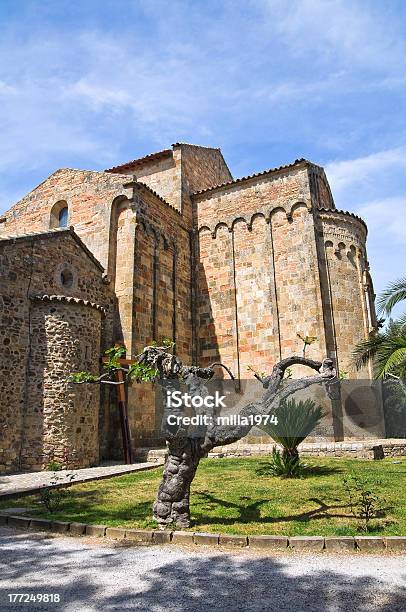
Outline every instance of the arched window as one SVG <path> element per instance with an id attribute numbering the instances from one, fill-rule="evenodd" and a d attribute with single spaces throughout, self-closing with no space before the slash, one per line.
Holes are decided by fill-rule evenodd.
<path id="1" fill-rule="evenodd" d="M 59 227 L 67 227 L 68 225 L 68 208 L 67 206 L 63 208 L 62 208 L 59 213 Z"/>
<path id="2" fill-rule="evenodd" d="M 74 278 L 71 270 L 69 269 L 63 269 L 60 274 L 60 281 L 63 287 L 69 288 L 73 286 Z"/>
<path id="3" fill-rule="evenodd" d="M 69 220 L 69 212 L 68 205 L 66 201 L 57 201 L 52 208 L 50 216 L 50 228 L 63 228 L 68 226 Z"/>

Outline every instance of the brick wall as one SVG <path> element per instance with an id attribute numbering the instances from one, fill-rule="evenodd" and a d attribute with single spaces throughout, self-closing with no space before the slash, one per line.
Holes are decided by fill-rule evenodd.
<path id="1" fill-rule="evenodd" d="M 311 203 L 307 169 L 305 165 L 272 175 L 267 175 L 198 195 L 194 197 L 199 227 L 199 336 L 201 358 L 205 364 L 219 357 L 244 378 L 247 374 L 247 366 L 251 365 L 259 371 L 268 371 L 278 359 L 300 351 L 302 342 L 297 338 L 297 333 L 317 336 L 318 340 L 309 350 L 310 358 L 325 353 L 324 328 L 313 216 L 309 210 Z"/>
<path id="2" fill-rule="evenodd" d="M 128 182 L 128 176 L 98 172 L 67 169 L 61 169 L 54 173 L 20 201 L 6 213 L 6 222 L 0 225 L 0 235 L 8 235 L 44 231 L 50 229 L 51 213 L 56 202 L 64 201 L 68 204 L 69 216 L 68 224 L 75 227 L 76 232 L 104 268 L 108 268 L 110 221 L 112 203 L 115 199 L 128 194 L 131 190 L 123 187 L 124 183 Z"/>

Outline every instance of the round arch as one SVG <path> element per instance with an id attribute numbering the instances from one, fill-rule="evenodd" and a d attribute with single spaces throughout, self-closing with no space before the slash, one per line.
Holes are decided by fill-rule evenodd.
<path id="1" fill-rule="evenodd" d="M 69 227 L 69 208 L 67 202 L 64 200 L 58 200 L 53 206 L 51 210 L 50 217 L 50 221 L 49 225 L 51 229 Z"/>

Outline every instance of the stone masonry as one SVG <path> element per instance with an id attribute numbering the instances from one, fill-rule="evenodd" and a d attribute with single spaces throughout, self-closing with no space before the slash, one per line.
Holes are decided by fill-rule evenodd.
<path id="1" fill-rule="evenodd" d="M 355 372 L 351 358 L 352 347 L 376 328 L 373 288 L 365 248 L 367 230 L 364 222 L 353 214 L 336 210 L 324 169 L 304 159 L 234 181 L 219 149 L 177 143 L 170 148 L 101 172 L 66 169 L 58 170 L 0 217 L 0 400 L 2 424 L 0 450 L 0 470 L 41 468 L 53 459 L 69 467 L 84 467 L 97 463 L 100 457 L 120 457 L 121 447 L 114 393 L 91 386 L 72 389 L 66 382 L 68 372 L 79 369 L 98 371 L 100 351 L 114 342 L 124 342 L 128 356 L 137 354 L 147 343 L 167 337 L 174 339 L 177 353 L 184 361 L 206 365 L 220 360 L 241 378 L 247 378 L 249 365 L 260 371 L 269 371 L 277 360 L 301 350 L 300 333 L 317 337 L 306 353 L 311 358 L 329 355 L 350 378 L 366 378 L 370 372 Z M 135 448 L 159 443 L 152 385 L 130 387 L 128 397 L 132 442 Z M 67 211 L 69 229 L 57 229 L 62 210 Z"/>

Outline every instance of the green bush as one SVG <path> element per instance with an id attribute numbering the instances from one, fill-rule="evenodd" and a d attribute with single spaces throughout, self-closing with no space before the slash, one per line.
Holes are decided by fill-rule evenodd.
<path id="1" fill-rule="evenodd" d="M 354 474 L 352 474 L 343 479 L 343 484 L 348 496 L 351 511 L 354 517 L 358 518 L 361 522 L 361 529 L 367 533 L 371 530 L 370 522 L 374 519 L 385 516 L 386 505 L 386 501 L 382 496 L 372 489 L 371 484 L 366 480 Z M 376 485 L 377 489 L 381 487 L 381 483 L 377 482 Z"/>
<path id="2" fill-rule="evenodd" d="M 273 449 L 272 458 L 269 467 L 271 472 L 275 475 L 289 477 L 299 477 L 302 473 L 302 468 L 299 459 L 298 445 L 311 433 L 323 417 L 323 413 L 321 407 L 316 405 L 313 400 L 298 401 L 291 399 L 282 402 L 274 412 L 275 419 L 269 421 L 261 429 L 271 436 L 275 442 L 281 445 L 283 449 L 281 454 L 276 448 Z"/>
<path id="3" fill-rule="evenodd" d="M 303 467 L 298 456 L 289 456 L 286 454 L 282 453 L 274 446 L 272 453 L 272 457 L 267 467 L 267 470 L 270 475 L 283 477 L 286 478 L 300 478 L 303 474 Z"/>
<path id="4" fill-rule="evenodd" d="M 62 466 L 59 462 L 55 461 L 51 461 L 47 464 L 46 469 L 48 471 L 60 471 L 62 470 Z"/>

